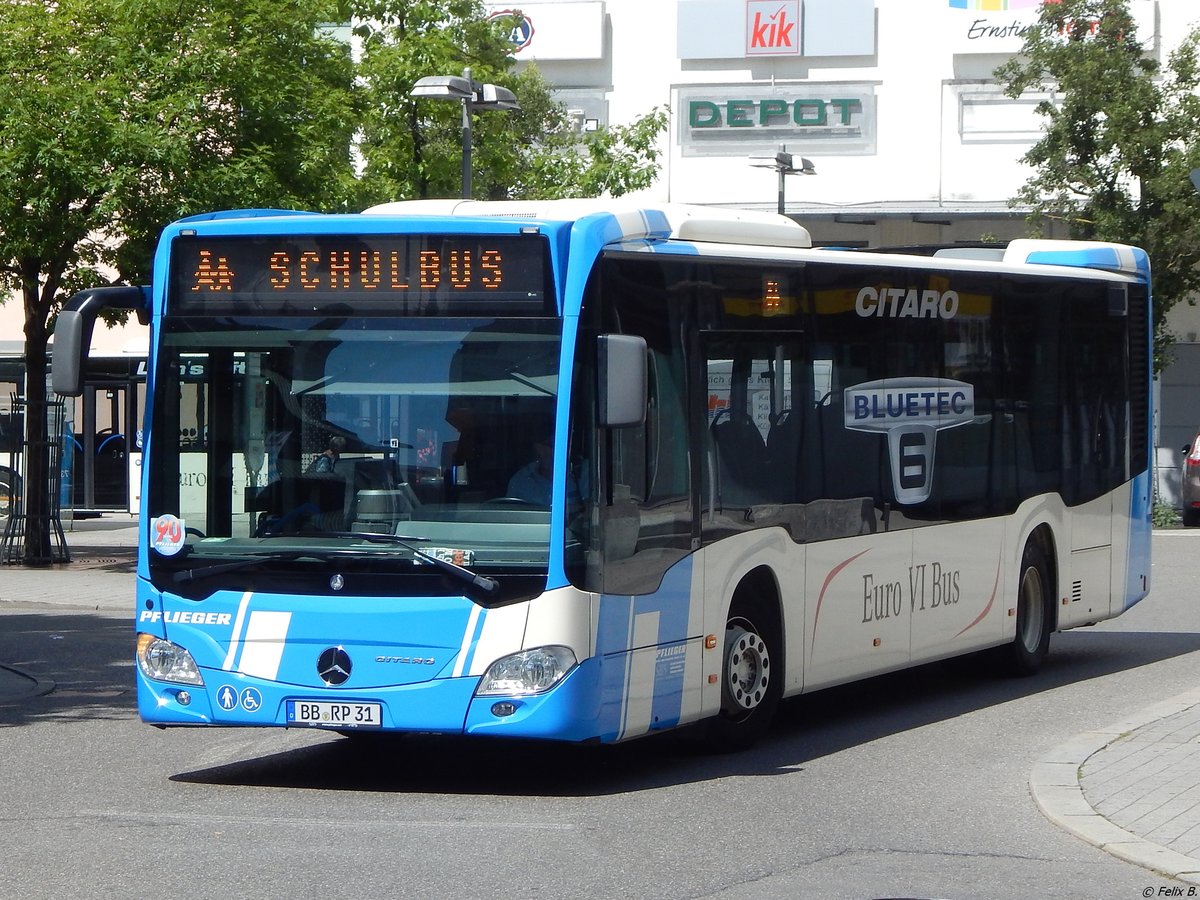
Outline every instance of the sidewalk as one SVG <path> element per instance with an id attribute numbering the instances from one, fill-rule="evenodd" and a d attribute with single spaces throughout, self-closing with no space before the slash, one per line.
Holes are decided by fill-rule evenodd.
<path id="1" fill-rule="evenodd" d="M 138 533 L 138 520 L 126 513 L 110 513 L 98 518 L 80 520 L 64 524 L 66 543 L 72 562 L 41 568 L 30 568 L 20 565 L 0 566 L 0 610 L 21 606 L 50 604 L 59 608 L 86 610 L 126 611 L 132 617 L 135 599 L 134 586 Z"/>
<path id="2" fill-rule="evenodd" d="M 1066 830 L 1117 857 L 1193 885 L 1200 885 L 1200 688 L 1147 708 L 1107 728 L 1086 732 L 1059 746 L 1037 763 L 1029 780 L 1033 797 L 1045 815 Z"/>
<path id="3" fill-rule="evenodd" d="M 1117 857 L 1193 885 L 1200 885 L 1200 688 L 1148 708 L 1109 727 L 1086 732 L 1057 747 L 1035 765 L 1029 781 L 1034 800 L 1047 817 L 1071 833 Z M 73 562 L 40 569 L 0 565 L 0 611 L 45 607 L 134 615 L 134 578 L 138 532 L 136 518 L 117 513 L 73 523 L 65 534 Z M 54 688 L 0 662 L 0 704 L 21 701 Z"/>

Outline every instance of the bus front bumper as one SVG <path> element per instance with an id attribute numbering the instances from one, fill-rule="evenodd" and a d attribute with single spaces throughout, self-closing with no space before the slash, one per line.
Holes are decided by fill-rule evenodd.
<path id="1" fill-rule="evenodd" d="M 339 731 L 412 732 L 581 741 L 602 738 L 596 674 L 599 668 L 595 660 L 584 660 L 550 690 L 538 695 L 506 697 L 475 697 L 479 677 L 442 678 L 414 684 L 362 690 L 318 689 L 264 680 L 226 671 L 201 669 L 204 685 L 169 683 L 151 679 L 137 666 L 137 691 L 139 715 L 144 722 L 158 726 L 313 727 Z"/>

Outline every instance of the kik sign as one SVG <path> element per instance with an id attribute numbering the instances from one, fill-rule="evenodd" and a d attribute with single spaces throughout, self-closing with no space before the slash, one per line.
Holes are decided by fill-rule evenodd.
<path id="1" fill-rule="evenodd" d="M 799 55 L 801 45 L 800 0 L 746 0 L 745 52 L 747 56 L 784 55 Z"/>

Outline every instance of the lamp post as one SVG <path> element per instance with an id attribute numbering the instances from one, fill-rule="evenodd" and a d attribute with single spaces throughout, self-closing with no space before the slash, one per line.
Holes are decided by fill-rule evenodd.
<path id="1" fill-rule="evenodd" d="M 774 169 L 778 174 L 778 189 L 777 212 L 781 215 L 785 215 L 785 176 L 793 174 L 815 175 L 816 171 L 812 162 L 804 157 L 796 157 L 786 151 L 786 146 L 781 144 L 778 151 L 772 156 L 753 155 L 749 157 L 752 166 Z M 799 162 L 798 168 L 796 164 L 797 158 Z"/>
<path id="2" fill-rule="evenodd" d="M 467 67 L 461 76 L 426 76 L 417 80 L 410 95 L 415 98 L 421 97 L 462 102 L 462 198 L 469 199 L 472 194 L 472 117 L 475 110 L 520 110 L 514 94 L 506 88 L 491 84 L 482 84 L 471 79 L 471 71 Z"/>

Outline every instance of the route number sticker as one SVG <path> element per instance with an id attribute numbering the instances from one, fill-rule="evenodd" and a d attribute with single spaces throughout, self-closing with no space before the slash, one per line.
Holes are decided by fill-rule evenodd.
<path id="1" fill-rule="evenodd" d="M 183 519 L 170 514 L 155 517 L 151 522 L 150 544 L 153 549 L 160 554 L 166 556 L 173 556 L 179 553 L 184 546 L 185 532 L 185 524 Z"/>

